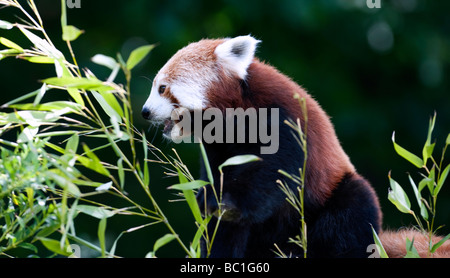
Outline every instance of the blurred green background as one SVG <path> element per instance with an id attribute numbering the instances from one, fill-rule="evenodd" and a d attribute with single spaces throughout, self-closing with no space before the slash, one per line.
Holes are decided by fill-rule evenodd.
<path id="1" fill-rule="evenodd" d="M 157 146 L 169 153 L 174 146 L 194 175 L 198 177 L 199 153 L 196 145 L 174 145 L 160 139 L 162 131 L 150 128 L 140 117 L 140 110 L 148 96 L 153 78 L 159 69 L 177 50 L 189 43 L 205 38 L 229 37 L 251 34 L 262 41 L 256 54 L 259 58 L 273 65 L 292 78 L 310 92 L 330 116 L 342 145 L 360 173 L 372 183 L 378 193 L 384 214 L 384 228 L 394 229 L 412 223 L 413 217 L 401 213 L 387 200 L 388 172 L 405 188 L 411 198 L 412 208 L 418 210 L 407 177 L 407 171 L 418 181 L 420 177 L 416 168 L 398 156 L 393 149 L 391 137 L 395 129 L 397 143 L 420 156 L 425 142 L 429 118 L 437 111 L 437 119 L 434 136 L 437 140 L 434 156 L 439 157 L 450 127 L 450 1 L 416 0 L 381 0 L 381 9 L 368 9 L 365 0 L 215 0 L 176 0 L 168 1 L 146 0 L 81 0 L 81 8 L 68 9 L 68 23 L 86 31 L 72 45 L 80 66 L 89 68 L 100 78 L 106 79 L 110 72 L 91 62 L 90 58 L 99 53 L 115 57 L 118 51 L 125 57 L 138 46 L 150 43 L 159 44 L 146 60 L 133 70 L 132 90 L 135 124 L 139 129 L 148 131 L 147 136 Z M 54 66 L 32 64 L 11 58 L 0 61 L 0 77 L 1 83 L 0 104 L 41 87 L 38 80 L 55 76 Z M 165 188 L 178 181 L 164 177 L 162 166 L 152 164 L 151 189 L 173 225 L 187 242 L 196 230 L 186 204 L 167 202 L 175 197 Z M 128 257 L 142 257 L 153 248 L 154 241 L 169 231 L 162 225 L 148 228 L 123 236 L 118 243 L 116 254 Z M 60 40 L 60 0 L 36 0 L 46 30 L 59 49 L 69 56 L 65 43 Z M 440 232 L 445 235 L 450 231 L 450 185 L 448 181 L 441 192 L 438 202 L 437 225 L 448 224 Z M 109 247 L 121 231 L 145 223 L 132 217 L 116 216 L 108 220 L 107 230 Z M 77 219 L 78 233 L 88 240 L 95 241 L 98 221 L 81 215 Z M 23 46 L 30 45 L 17 30 L 0 30 L 0 36 L 6 37 Z M 177 244 L 173 242 L 158 252 L 158 256 L 185 256 Z M 12 8 L 0 9 L 0 18 L 14 23 L 20 13 Z M 132 198 L 147 202 L 137 184 L 127 183 L 126 188 Z"/>

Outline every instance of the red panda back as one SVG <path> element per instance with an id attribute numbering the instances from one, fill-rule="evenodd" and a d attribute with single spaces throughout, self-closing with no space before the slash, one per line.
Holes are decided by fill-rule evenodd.
<path id="1" fill-rule="evenodd" d="M 308 144 L 307 178 L 307 185 L 312 193 L 310 197 L 314 198 L 314 202 L 322 205 L 331 195 L 333 190 L 346 173 L 354 173 L 355 169 L 347 155 L 342 148 L 338 140 L 333 126 L 328 116 L 316 101 L 299 85 L 273 67 L 262 62 L 255 58 L 249 67 L 247 79 L 243 81 L 227 76 L 223 71 L 220 75 L 221 81 L 209 91 L 208 98 L 212 107 L 224 108 L 229 107 L 241 107 L 245 109 L 249 107 L 281 107 L 287 110 L 293 120 L 300 119 L 303 127 L 304 125 L 303 113 L 298 101 L 293 96 L 298 94 L 306 100 L 308 120 L 308 129 L 307 140 L 312 144 Z M 251 99 L 242 98 L 239 81 L 246 82 L 252 93 Z"/>

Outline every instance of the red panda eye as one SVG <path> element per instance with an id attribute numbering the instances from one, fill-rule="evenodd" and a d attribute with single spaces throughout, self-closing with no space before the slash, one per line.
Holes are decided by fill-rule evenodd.
<path id="1" fill-rule="evenodd" d="M 163 94 L 165 92 L 166 86 L 165 85 L 161 85 L 158 90 L 159 94 Z"/>

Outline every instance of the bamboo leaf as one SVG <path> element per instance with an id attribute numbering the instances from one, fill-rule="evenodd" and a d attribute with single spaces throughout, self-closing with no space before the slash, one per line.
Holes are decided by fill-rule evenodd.
<path id="1" fill-rule="evenodd" d="M 17 27 L 22 31 L 22 32 L 34 45 L 48 56 L 55 59 L 63 59 L 64 57 L 62 53 L 53 46 L 49 44 L 46 40 L 42 39 L 36 35 L 24 28 L 20 26 Z"/>
<path id="2" fill-rule="evenodd" d="M 447 235 L 447 236 L 443 238 L 437 243 L 433 245 L 430 251 L 432 252 L 430 253 L 434 253 L 443 243 L 449 239 L 450 239 L 450 234 Z"/>
<path id="3" fill-rule="evenodd" d="M 53 64 L 55 60 L 53 58 L 44 56 L 39 56 L 23 57 L 19 56 L 19 58 L 26 60 L 29 62 L 33 63 L 42 64 Z"/>
<path id="4" fill-rule="evenodd" d="M 37 104 L 35 105 L 30 103 L 26 104 L 14 104 L 7 107 L 14 108 L 20 110 L 27 110 L 44 111 L 48 111 L 55 112 L 63 110 L 68 112 L 73 113 L 79 114 L 80 113 L 82 109 L 81 105 L 78 104 L 73 102 L 65 101 L 57 101 L 53 102 L 49 102 L 41 104 Z"/>
<path id="5" fill-rule="evenodd" d="M 113 216 L 114 214 L 115 216 L 115 212 L 114 212 L 102 207 L 93 206 L 89 205 L 78 205 L 76 208 L 77 211 L 84 213 L 98 219 L 108 218 Z"/>
<path id="6" fill-rule="evenodd" d="M 450 163 L 442 172 L 438 181 L 436 188 L 434 190 L 433 195 L 436 196 L 437 196 L 443 185 L 449 173 L 450 169 Z"/>
<path id="7" fill-rule="evenodd" d="M 420 213 L 423 218 L 423 219 L 428 220 L 428 214 L 427 209 L 425 205 L 422 201 L 422 197 L 420 192 L 417 187 L 410 175 L 408 175 L 409 179 L 415 195 L 416 199 L 417 202 L 420 208 Z"/>
<path id="8" fill-rule="evenodd" d="M 235 156 L 228 159 L 218 167 L 219 171 L 222 171 L 222 168 L 228 166 L 232 166 L 245 164 L 247 163 L 257 161 L 262 159 L 257 156 L 253 155 L 238 155 L 240 156 Z"/>
<path id="9" fill-rule="evenodd" d="M 388 258 L 388 256 L 376 232 L 373 227 L 372 225 L 371 227 L 375 244 L 378 250 L 378 254 L 379 254 L 381 258 Z"/>
<path id="10" fill-rule="evenodd" d="M 101 54 L 96 54 L 95 56 L 91 58 L 91 61 L 99 65 L 105 66 L 106 67 L 112 70 L 114 70 L 118 64 L 118 63 L 114 58 Z"/>
<path id="11" fill-rule="evenodd" d="M 200 180 L 195 180 L 195 181 L 184 183 L 176 184 L 169 187 L 168 188 L 168 189 L 183 190 L 193 190 L 198 189 L 210 183 Z"/>
<path id="12" fill-rule="evenodd" d="M 39 127 L 35 127 L 29 126 L 25 128 L 24 129 L 20 135 L 18 136 L 17 143 L 20 143 L 32 141 L 34 137 L 35 137 L 39 130 Z"/>
<path id="13" fill-rule="evenodd" d="M 13 28 L 14 27 L 13 24 L 12 24 L 9 22 L 2 20 L 0 20 L 0 29 L 4 29 L 9 30 Z"/>
<path id="14" fill-rule="evenodd" d="M 103 88 L 111 90 L 114 89 L 109 86 L 104 84 L 103 83 L 103 82 L 95 78 L 70 77 L 51 77 L 53 78 L 48 78 L 43 80 L 42 82 L 49 84 L 47 85 L 52 85 L 62 87 L 78 89 L 98 89 Z"/>
<path id="15" fill-rule="evenodd" d="M 203 144 L 201 142 L 200 144 L 200 148 L 204 165 L 204 167 L 205 167 L 208 179 L 211 185 L 214 186 L 214 181 L 211 168 L 209 162 L 206 152 L 206 151 Z"/>
<path id="16" fill-rule="evenodd" d="M 146 46 L 142 46 L 132 51 L 126 63 L 126 68 L 131 71 L 134 67 L 142 61 L 155 46 L 156 45 L 144 45 Z"/>
<path id="17" fill-rule="evenodd" d="M 410 208 L 411 206 L 409 199 L 402 187 L 393 179 L 389 176 L 390 185 L 391 189 L 388 194 L 388 199 L 402 212 L 411 214 L 412 212 Z"/>
<path id="18" fill-rule="evenodd" d="M 112 185 L 112 181 L 105 183 L 98 186 L 95 190 L 100 192 L 104 191 L 108 191 L 111 187 Z"/>
<path id="19" fill-rule="evenodd" d="M 431 138 L 432 134 L 435 124 L 436 117 L 436 113 L 435 113 L 433 118 L 431 119 L 430 120 L 429 126 L 426 143 L 425 144 L 422 151 L 423 159 L 423 164 L 426 165 L 427 161 L 432 155 L 433 149 L 434 151 L 435 143 L 431 144 Z"/>
<path id="20" fill-rule="evenodd" d="M 80 35 L 84 33 L 84 31 L 77 28 L 77 27 L 70 25 L 66 25 L 62 27 L 63 34 L 62 35 L 62 39 L 65 41 L 73 41 L 77 39 Z"/>
<path id="21" fill-rule="evenodd" d="M 407 254 L 406 252 L 405 258 L 420 258 L 420 257 L 417 250 L 414 246 L 414 238 L 411 242 L 408 237 L 407 239 L 406 237 L 406 248 Z"/>
<path id="22" fill-rule="evenodd" d="M 71 253 L 67 252 L 67 248 L 61 248 L 60 243 L 59 241 L 52 239 L 44 238 L 40 238 L 41 243 L 49 250 L 57 254 L 68 257 L 69 255 L 70 257 Z"/>
<path id="23" fill-rule="evenodd" d="M 395 131 L 392 136 L 392 143 L 393 141 L 395 151 L 402 157 L 414 165 L 419 168 L 422 168 L 424 165 L 424 163 L 422 159 L 408 151 L 402 147 L 398 145 L 395 141 Z"/>
<path id="24" fill-rule="evenodd" d="M 67 177 L 65 177 L 51 171 L 47 171 L 46 173 L 45 171 L 45 175 L 53 180 L 62 188 L 66 190 L 75 197 L 77 198 L 81 196 L 81 193 L 77 186 Z"/>
<path id="25" fill-rule="evenodd" d="M 176 239 L 176 236 L 172 234 L 167 234 L 157 240 L 154 245 L 153 249 L 153 253 L 154 253 L 163 246 L 167 244 L 173 240 Z"/>
<path id="26" fill-rule="evenodd" d="M 110 175 L 109 171 L 102 165 L 100 160 L 89 148 L 85 143 L 83 146 L 86 155 L 89 159 L 87 161 L 83 159 L 81 159 L 81 161 L 79 156 L 78 159 L 83 165 L 84 166 L 99 173 L 103 175 L 108 176 Z"/>
<path id="27" fill-rule="evenodd" d="M 106 253 L 105 242 L 105 236 L 107 220 L 107 217 L 105 217 L 100 220 L 98 228 L 98 237 L 100 245 L 102 257 L 105 257 Z"/>
<path id="28" fill-rule="evenodd" d="M 124 188 L 125 178 L 125 174 L 123 166 L 123 159 L 121 158 L 120 157 L 117 163 L 118 169 L 119 180 L 121 189 L 123 190 Z"/>
<path id="29" fill-rule="evenodd" d="M 183 194 L 188 205 L 195 219 L 199 224 L 203 223 L 203 218 L 202 218 L 200 209 L 198 205 L 197 200 L 194 193 L 192 189 L 183 189 L 182 185 L 187 184 L 191 184 L 186 187 L 193 187 L 194 185 L 192 182 L 188 182 L 186 178 L 179 169 L 177 169 L 180 183 L 180 187 L 178 188 L 171 188 L 174 189 L 182 190 Z M 195 186 L 199 186 L 202 181 L 194 181 L 195 185 Z"/>
<path id="30" fill-rule="evenodd" d="M 47 91 L 47 84 L 45 83 L 44 82 L 42 86 L 39 91 L 39 92 L 36 96 L 34 101 L 33 102 L 33 106 L 35 106 L 39 104 Z"/>
<path id="31" fill-rule="evenodd" d="M 0 43 L 9 48 L 19 51 L 20 53 L 24 52 L 23 48 L 8 39 L 4 38 L 5 37 L 0 37 Z"/>
<path id="32" fill-rule="evenodd" d="M 123 115 L 123 111 L 120 106 L 113 94 L 103 93 L 102 94 L 96 91 L 90 91 L 103 109 L 106 114 L 110 117 L 115 117 L 118 122 L 121 123 Z"/>
<path id="33" fill-rule="evenodd" d="M 79 142 L 79 135 L 77 134 L 75 134 L 71 136 L 68 141 L 67 141 L 65 150 L 67 153 L 76 154 Z"/>

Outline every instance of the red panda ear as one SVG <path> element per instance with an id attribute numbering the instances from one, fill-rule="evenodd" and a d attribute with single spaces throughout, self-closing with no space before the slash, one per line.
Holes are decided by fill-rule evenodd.
<path id="1" fill-rule="evenodd" d="M 250 64 L 252 63 L 257 45 L 260 41 L 249 35 L 247 36 L 241 36 L 230 39 L 228 39 L 224 42 L 216 47 L 215 52 L 219 62 L 227 70 L 232 74 L 236 75 L 240 78 L 244 80 L 247 74 L 247 70 Z"/>

